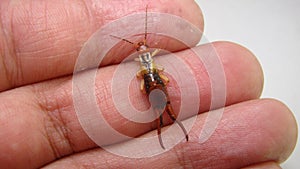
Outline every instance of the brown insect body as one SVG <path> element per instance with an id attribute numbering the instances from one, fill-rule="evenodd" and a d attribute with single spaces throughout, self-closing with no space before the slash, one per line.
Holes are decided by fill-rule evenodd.
<path id="1" fill-rule="evenodd" d="M 141 79 L 141 84 L 140 88 L 142 92 L 149 95 L 153 90 L 157 89 L 161 90 L 164 94 L 164 98 L 155 98 L 158 99 L 154 102 L 163 102 L 165 103 L 154 104 L 153 110 L 157 113 L 159 113 L 159 117 L 157 120 L 157 130 L 158 134 L 159 142 L 162 148 L 165 149 L 162 141 L 161 134 L 161 128 L 163 125 L 163 112 L 167 112 L 172 121 L 177 123 L 180 127 L 185 135 L 186 140 L 188 141 L 188 135 L 186 130 L 181 122 L 176 119 L 177 117 L 173 110 L 169 97 L 166 86 L 169 81 L 169 79 L 162 73 L 164 69 L 160 66 L 158 66 L 154 63 L 153 58 L 160 50 L 158 49 L 151 53 L 147 44 L 147 9 L 146 7 L 145 28 L 144 41 L 138 43 L 134 43 L 126 39 L 111 35 L 113 37 L 117 38 L 134 45 L 139 54 L 138 58 L 135 60 L 140 62 L 140 70 L 137 74 L 137 77 Z M 161 108 L 165 108 L 162 111 Z M 158 104 L 159 106 L 154 107 Z"/>
<path id="2" fill-rule="evenodd" d="M 169 79 L 163 74 L 162 73 L 164 69 L 160 66 L 158 67 L 154 62 L 152 58 L 153 57 L 157 54 L 159 50 L 158 49 L 156 50 L 152 53 L 150 53 L 147 46 L 144 40 L 144 44 L 143 42 L 138 43 L 140 46 L 137 47 L 137 51 L 139 52 L 139 57 L 138 59 L 140 63 L 140 70 L 137 74 L 137 77 L 141 79 L 141 91 L 149 95 L 154 89 L 158 89 L 162 91 L 164 93 L 165 97 L 166 98 L 156 98 L 160 101 L 165 101 L 165 103 L 158 104 L 158 105 L 163 105 L 164 109 L 162 112 L 167 112 L 170 118 L 180 126 L 185 135 L 187 142 L 188 140 L 188 135 L 186 130 L 181 122 L 176 119 L 176 115 L 173 110 L 169 97 L 166 87 L 166 85 L 169 81 Z M 163 149 L 165 149 L 161 137 L 161 128 L 163 125 L 163 113 L 160 113 L 161 111 L 161 106 L 157 106 L 159 107 L 153 107 L 154 111 L 159 114 L 159 118 L 157 120 L 157 128 L 159 140 L 160 144 Z M 156 103 L 154 106 L 157 105 Z"/>

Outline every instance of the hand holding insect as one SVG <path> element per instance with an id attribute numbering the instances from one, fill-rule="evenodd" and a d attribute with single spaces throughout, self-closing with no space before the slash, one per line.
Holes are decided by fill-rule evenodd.
<path id="1" fill-rule="evenodd" d="M 296 124 L 288 108 L 276 100 L 258 100 L 262 87 L 262 73 L 254 55 L 246 49 L 238 45 L 226 42 L 217 42 L 213 43 L 219 53 L 227 75 L 227 103 L 224 115 L 217 132 L 209 141 L 203 144 L 197 142 L 197 137 L 207 114 L 209 104 L 210 88 L 205 72 L 199 71 L 195 73 L 195 77 L 201 85 L 201 97 L 204 108 L 199 111 L 196 124 L 189 134 L 189 142 L 184 142 L 173 149 L 157 156 L 140 159 L 133 159 L 117 156 L 109 153 L 98 147 L 86 134 L 82 129 L 75 114 L 72 99 L 72 86 L 70 82 L 74 65 L 78 56 L 78 52 L 84 43 L 94 31 L 108 22 L 131 13 L 144 11 L 145 1 L 118 1 L 104 0 L 96 1 L 67 1 L 63 3 L 59 1 L 1 1 L 0 48 L 0 70 L 1 76 L 0 91 L 0 137 L 0 168 L 117 168 L 176 168 L 180 167 L 211 168 L 240 168 L 252 165 L 258 165 L 263 161 L 272 161 L 263 164 L 270 168 L 279 165 L 273 161 L 279 162 L 286 159 L 291 152 L 296 140 Z M 111 92 L 108 88 L 116 62 L 108 61 L 105 68 L 99 68 L 103 75 L 97 77 L 98 81 L 96 93 L 100 100 L 99 107 L 105 110 L 105 115 L 116 129 L 125 129 L 131 135 L 136 137 L 152 130 L 152 126 L 139 125 L 112 115 L 114 108 L 110 99 L 107 99 Z M 150 1 L 149 10 L 172 13 L 189 20 L 203 30 L 202 14 L 195 1 L 171 0 L 160 1 L 154 0 Z M 125 144 L 124 140 L 115 140 L 103 136 L 103 140 L 120 148 Z M 179 45 L 164 39 L 170 44 L 166 48 L 177 50 L 183 49 Z M 200 66 L 190 58 L 185 60 L 194 67 Z M 196 48 L 203 51 L 203 55 L 209 55 L 204 45 Z M 160 73 L 160 77 L 165 85 L 167 80 Z M 187 52 L 177 54 L 184 59 Z M 106 128 L 99 128 L 97 132 L 105 132 Z M 114 51 L 121 56 L 123 51 Z M 114 60 L 121 63 L 121 57 Z M 141 91 L 135 90 L 131 95 Z M 136 25 L 127 24 L 132 28 Z"/>

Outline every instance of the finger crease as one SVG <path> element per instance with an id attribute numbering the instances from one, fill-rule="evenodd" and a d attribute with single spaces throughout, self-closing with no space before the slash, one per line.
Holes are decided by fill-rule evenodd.
<path id="1" fill-rule="evenodd" d="M 43 111 L 45 115 L 44 120 L 44 125 L 45 135 L 47 139 L 55 157 L 56 158 L 60 158 L 67 155 L 71 154 L 75 152 L 73 148 L 72 143 L 69 137 L 70 129 L 68 128 L 62 115 L 63 111 L 64 111 L 62 107 L 60 107 L 58 103 L 55 99 L 50 101 L 46 96 L 45 98 L 45 94 L 41 94 L 41 92 L 36 92 L 38 97 L 37 101 L 39 106 Z"/>
<path id="2" fill-rule="evenodd" d="M 1 77 L 1 81 L 5 83 L 1 84 L 6 86 L 0 86 L 0 87 L 4 89 L 4 90 L 10 87 L 11 86 L 12 86 L 10 79 L 7 77 L 9 77 L 8 70 L 7 66 L 6 66 L 4 58 L 5 58 L 5 54 L 3 53 L 6 53 L 2 50 L 0 52 L 0 58 L 1 64 L 3 68 L 3 69 L 0 70 L 3 71 L 2 75 L 5 75 Z M 6 49 L 5 48 L 5 37 L 4 40 L 1 42 L 0 40 L 0 46 L 1 44 L 0 49 Z M 0 20 L 0 28 L 1 34 L 0 36 L 4 37 L 5 36 L 2 28 L 2 24 Z"/>
<path id="3" fill-rule="evenodd" d="M 84 9 L 86 12 L 87 16 L 87 20 L 90 26 L 91 23 L 95 23 L 93 22 L 91 22 L 91 18 L 94 18 L 90 16 L 93 16 L 85 0 L 81 0 L 83 4 Z"/>
<path id="4" fill-rule="evenodd" d="M 1 24 L 3 39 L 3 50 L 3 54 L 2 56 L 3 68 L 5 72 L 7 83 L 9 83 L 9 87 L 14 87 L 16 86 L 17 78 L 19 77 L 18 64 L 16 55 L 15 42 L 13 37 L 14 33 L 13 31 L 14 29 L 13 23 L 14 15 L 14 8 L 13 8 L 6 13 L 9 16 L 0 16 L 3 17 L 7 17 L 8 23 L 8 24 L 3 23 L 4 21 L 5 20 L 1 20 Z"/>
<path id="5" fill-rule="evenodd" d="M 177 161 L 180 166 L 180 167 L 185 168 L 193 168 L 191 161 L 191 160 L 187 154 L 186 156 L 186 148 L 183 144 L 179 144 L 174 150 L 174 154 L 176 155 Z"/>
<path id="6" fill-rule="evenodd" d="M 17 55 L 18 53 L 16 48 L 15 35 L 14 19 L 15 7 L 12 8 L 10 23 L 10 31 L 11 35 L 9 39 L 7 36 L 7 40 L 11 40 L 10 41 L 9 49 L 11 49 L 9 53 L 10 53 L 10 58 L 9 60 L 14 63 L 12 68 L 15 69 L 10 71 L 7 73 L 11 75 L 11 76 L 10 80 L 14 88 L 15 87 L 19 85 L 18 83 L 22 82 L 24 78 L 23 79 L 22 69 L 21 58 Z M 14 74 L 15 72 L 15 76 Z"/>

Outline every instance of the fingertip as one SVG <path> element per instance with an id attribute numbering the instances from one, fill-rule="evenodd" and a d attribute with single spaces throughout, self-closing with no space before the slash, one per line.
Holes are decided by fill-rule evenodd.
<path id="1" fill-rule="evenodd" d="M 270 110 L 268 116 L 273 120 L 269 123 L 273 123 L 276 121 L 280 121 L 282 125 L 278 126 L 276 126 L 277 130 L 278 131 L 275 131 L 273 135 L 281 138 L 282 139 L 277 139 L 278 141 L 277 145 L 282 145 L 281 150 L 277 150 L 280 152 L 274 152 L 281 155 L 278 160 L 279 164 L 287 160 L 290 155 L 291 155 L 295 148 L 297 143 L 298 133 L 298 128 L 297 124 L 296 119 L 293 112 L 288 108 L 286 104 L 279 100 L 269 98 L 265 99 L 262 99 L 264 105 L 265 103 L 267 108 L 268 106 Z M 280 151 L 283 150 L 285 151 Z"/>
<path id="2" fill-rule="evenodd" d="M 225 69 L 225 73 L 227 77 L 227 81 L 232 83 L 235 87 L 240 88 L 242 85 L 245 89 L 241 95 L 242 96 L 244 95 L 251 96 L 250 99 L 255 99 L 259 98 L 262 92 L 264 84 L 264 75 L 262 67 L 257 58 L 253 52 L 247 48 L 239 44 L 233 42 L 225 41 L 219 41 L 217 42 L 213 42 L 213 44 L 217 50 L 217 53 L 222 56 L 221 58 L 223 65 L 224 63 L 224 68 L 228 68 L 230 69 Z M 239 80 L 243 78 L 247 78 L 249 80 L 243 82 Z M 246 90 L 247 87 L 250 90 Z M 251 93 L 248 92 L 251 91 Z"/>

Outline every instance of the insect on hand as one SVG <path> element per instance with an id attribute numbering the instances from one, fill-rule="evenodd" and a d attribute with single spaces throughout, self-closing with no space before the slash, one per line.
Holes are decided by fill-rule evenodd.
<path id="1" fill-rule="evenodd" d="M 140 69 L 137 73 L 137 77 L 141 80 L 141 85 L 140 87 L 141 91 L 149 96 L 152 91 L 157 89 L 163 91 L 165 98 L 161 100 L 165 101 L 164 106 L 164 110 L 161 112 L 165 112 L 168 114 L 172 121 L 177 123 L 182 130 L 185 135 L 186 141 L 188 141 L 188 135 L 186 130 L 181 122 L 177 120 L 176 114 L 174 112 L 170 100 L 167 90 L 166 86 L 169 80 L 163 73 L 164 68 L 158 66 L 154 63 L 153 58 L 160 50 L 158 49 L 151 53 L 147 44 L 147 11 L 148 7 L 146 7 L 145 28 L 145 32 L 143 41 L 136 43 L 134 43 L 126 39 L 111 35 L 112 37 L 120 39 L 131 44 L 135 45 L 136 49 L 138 53 L 138 58 L 134 59 L 140 62 Z M 157 129 L 159 142 L 162 148 L 165 149 L 161 136 L 161 127 L 163 127 L 163 114 L 160 112 L 159 117 L 156 121 L 157 121 Z M 162 107 L 153 107 L 154 111 L 158 110 Z"/>

